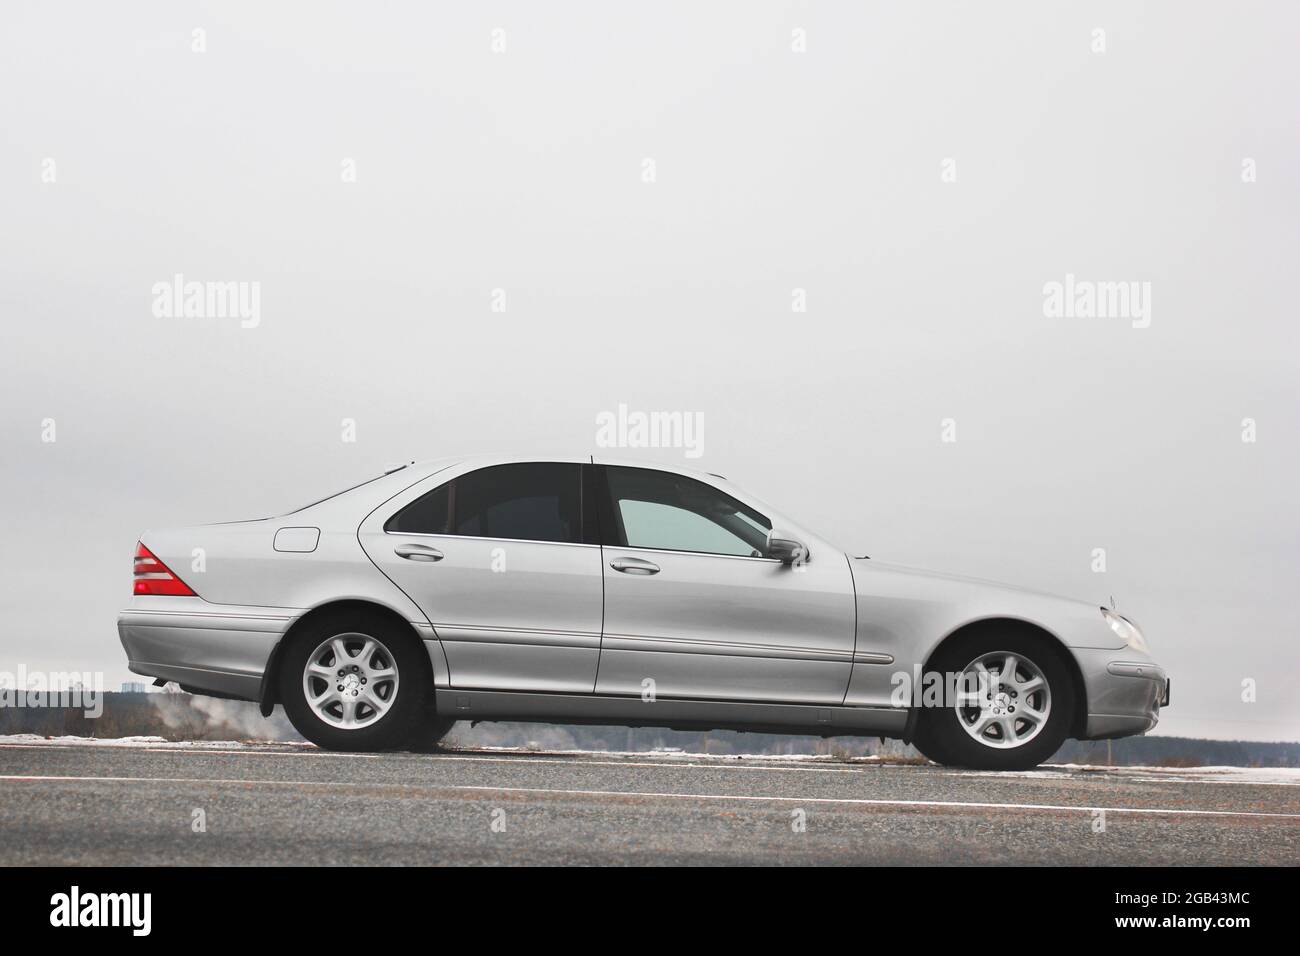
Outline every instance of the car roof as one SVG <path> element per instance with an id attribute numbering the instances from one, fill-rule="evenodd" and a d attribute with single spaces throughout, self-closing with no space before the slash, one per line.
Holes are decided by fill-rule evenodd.
<path id="1" fill-rule="evenodd" d="M 592 463 L 611 466 L 643 468 L 666 471 L 703 479 L 726 480 L 723 476 L 673 463 L 656 460 L 614 459 L 583 455 L 507 454 L 480 454 L 476 455 L 414 461 L 408 466 L 428 475 L 453 465 L 478 468 L 501 464 L 540 462 L 571 463 Z"/>

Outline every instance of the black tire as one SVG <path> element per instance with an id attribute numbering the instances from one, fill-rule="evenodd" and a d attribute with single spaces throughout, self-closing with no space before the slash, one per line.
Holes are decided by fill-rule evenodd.
<path id="1" fill-rule="evenodd" d="M 427 656 L 420 640 L 406 628 L 379 615 L 350 610 L 312 621 L 293 635 L 284 650 L 279 669 L 280 700 L 291 723 L 304 738 L 327 750 L 356 752 L 380 751 L 404 748 L 424 735 L 433 695 Z M 371 661 L 383 667 L 390 662 L 397 674 L 390 706 L 382 713 L 364 702 L 352 704 L 364 726 L 347 727 L 331 725 L 308 701 L 304 678 L 309 657 L 319 657 L 314 653 L 324 642 L 343 635 L 361 635 L 375 640 L 379 647 Z M 346 651 L 359 651 L 365 644 L 349 637 Z M 313 685 L 326 689 L 322 678 L 313 677 Z M 344 670 L 352 670 L 353 664 L 335 661 L 346 665 Z"/>
<path id="2" fill-rule="evenodd" d="M 1049 706 L 1041 728 L 1022 744 L 1008 747 L 997 746 L 997 737 L 990 743 L 982 743 L 966 730 L 955 706 L 950 702 L 944 706 L 923 708 L 919 717 L 915 745 L 928 758 L 945 765 L 982 770 L 1005 771 L 1030 769 L 1052 756 L 1066 739 L 1071 727 L 1076 704 L 1075 683 L 1062 651 L 1046 638 L 1030 633 L 1009 630 L 1004 632 L 980 631 L 958 636 L 940 648 L 931 660 L 928 670 L 946 675 L 963 673 L 971 664 L 985 655 L 1009 653 L 1017 656 L 1021 674 L 1026 674 L 1023 662 L 1028 662 L 1040 673 L 1046 684 Z M 974 723 L 977 708 L 967 710 L 967 720 Z M 1000 728 L 992 728 L 985 739 L 1002 732 Z M 1030 725 L 1021 719 L 1018 724 L 1027 729 Z M 1023 706 L 1019 700 L 1012 700 L 1012 706 Z"/>
<path id="3" fill-rule="evenodd" d="M 434 743 L 440 742 L 450 731 L 457 721 L 453 718 L 435 717 L 428 722 L 428 736 L 430 741 Z"/>
<path id="4" fill-rule="evenodd" d="M 921 716 L 918 720 L 911 743 L 922 755 L 934 763 L 946 766 L 953 765 L 954 760 L 941 746 L 934 734 L 931 727 L 932 721 L 927 720 L 923 711 Z"/>
<path id="5" fill-rule="evenodd" d="M 416 752 L 425 753 L 438 753 L 443 751 L 440 743 L 457 721 L 453 718 L 441 717 L 432 713 L 426 716 L 422 726 L 412 739 L 409 749 Z"/>

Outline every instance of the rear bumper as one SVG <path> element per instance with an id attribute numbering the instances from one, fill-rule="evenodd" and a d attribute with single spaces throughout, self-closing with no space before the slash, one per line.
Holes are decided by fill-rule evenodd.
<path id="1" fill-rule="evenodd" d="M 1129 648 L 1114 650 L 1072 648 L 1081 669 L 1087 696 L 1087 713 L 1082 739 L 1105 739 L 1147 733 L 1157 725 L 1161 709 L 1161 701 L 1165 698 L 1168 678 L 1165 671 L 1148 657 Z"/>
<path id="2" fill-rule="evenodd" d="M 118 633 L 128 658 L 128 667 L 133 673 L 176 682 L 188 688 L 250 700 L 259 700 L 263 675 L 272 651 L 301 609 L 213 605 L 196 597 L 140 596 L 118 614 Z"/>

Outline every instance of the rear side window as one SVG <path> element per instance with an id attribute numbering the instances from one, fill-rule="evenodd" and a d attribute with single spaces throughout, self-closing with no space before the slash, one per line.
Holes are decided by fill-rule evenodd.
<path id="1" fill-rule="evenodd" d="M 459 477 L 417 499 L 388 521 L 384 530 L 401 533 L 442 534 L 554 542 L 578 543 L 582 542 L 581 465 L 565 463 L 519 463 L 489 467 Z"/>
<path id="2" fill-rule="evenodd" d="M 445 484 L 424 495 L 389 519 L 385 526 L 386 531 L 402 533 L 447 534 L 450 527 L 449 505 L 450 501 L 450 484 Z"/>

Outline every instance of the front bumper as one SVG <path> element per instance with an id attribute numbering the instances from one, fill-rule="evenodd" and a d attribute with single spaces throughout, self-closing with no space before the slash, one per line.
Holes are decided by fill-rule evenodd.
<path id="1" fill-rule="evenodd" d="M 263 675 L 273 649 L 301 609 L 215 605 L 196 597 L 138 596 L 118 614 L 118 633 L 128 658 L 128 667 L 133 673 L 175 682 L 189 688 L 242 699 L 259 700 Z"/>
<path id="2" fill-rule="evenodd" d="M 1081 739 L 1106 739 L 1146 733 L 1157 725 L 1162 705 L 1168 694 L 1168 679 L 1165 671 L 1145 655 L 1128 648 L 1119 650 L 1072 648 L 1083 678 L 1087 702 L 1087 715 Z"/>

